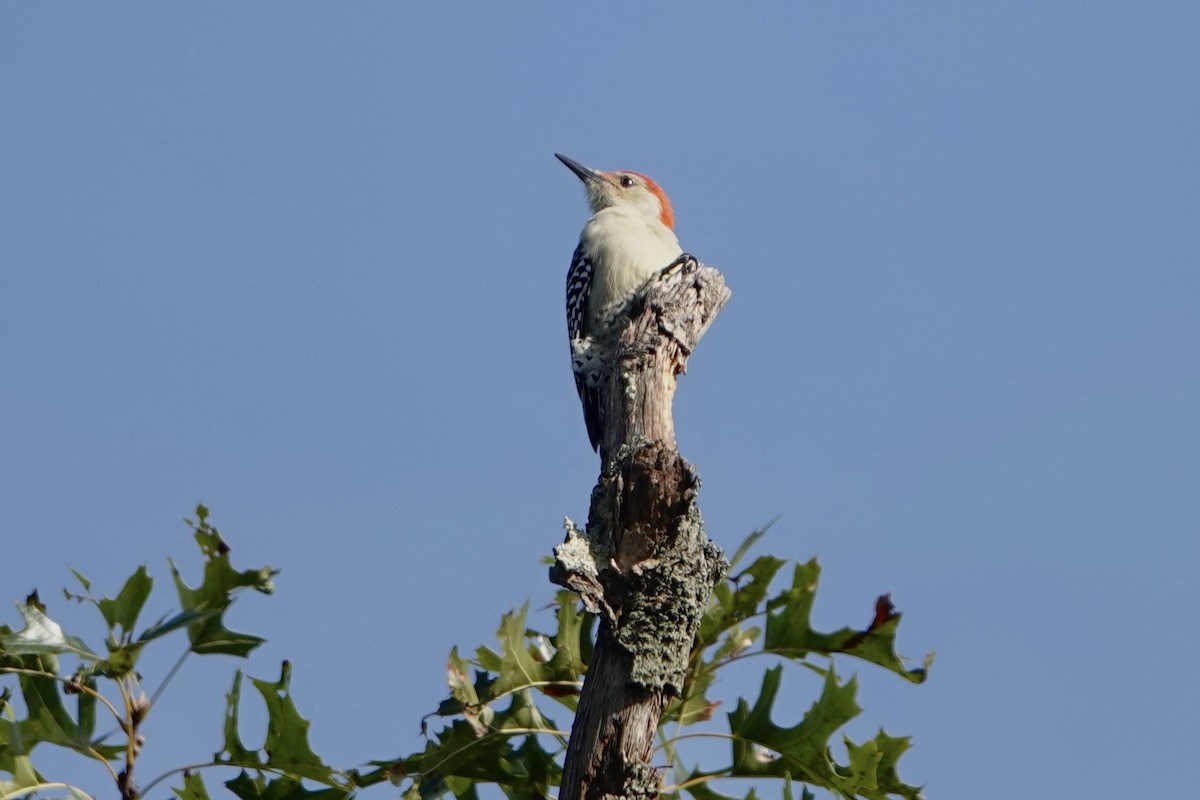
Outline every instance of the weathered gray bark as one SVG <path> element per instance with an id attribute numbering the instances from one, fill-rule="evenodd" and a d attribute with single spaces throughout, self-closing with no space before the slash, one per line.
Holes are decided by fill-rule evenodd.
<path id="1" fill-rule="evenodd" d="M 592 495 L 586 533 L 569 525 L 567 540 L 556 549 L 550 580 L 579 592 L 587 608 L 600 616 L 597 640 L 568 745 L 559 800 L 602 800 L 606 798 L 653 798 L 659 793 L 659 778 L 651 762 L 659 719 L 671 697 L 680 692 L 696 631 L 714 586 L 729 566 L 719 546 L 707 539 L 696 500 L 699 480 L 694 470 L 677 452 L 671 408 L 677 377 L 685 371 L 687 358 L 730 295 L 719 272 L 692 262 L 653 282 L 638 300 L 593 336 L 592 355 L 600 370 L 603 430 L 601 440 L 602 473 Z"/>

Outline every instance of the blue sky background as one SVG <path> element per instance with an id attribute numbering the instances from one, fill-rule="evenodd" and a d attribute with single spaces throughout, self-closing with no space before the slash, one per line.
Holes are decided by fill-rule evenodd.
<path id="1" fill-rule="evenodd" d="M 825 628 L 868 622 L 875 596 L 888 590 L 905 617 L 898 647 L 912 659 L 938 651 L 930 682 L 917 686 L 857 664 L 865 713 L 849 732 L 913 735 L 902 775 L 935 798 L 1182 797 L 1194 790 L 1200 547 L 1200 6 L 1187 2 L 536 5 L 296 4 L 3 4 L 0 26 L 0 595 L 15 603 L 36 585 L 55 615 L 82 629 L 86 618 L 59 598 L 73 564 L 110 593 L 141 562 L 160 580 L 150 617 L 171 607 L 166 557 L 198 567 L 182 518 L 203 500 L 243 566 L 279 567 L 277 596 L 240 601 L 229 624 L 270 638 L 246 669 L 271 679 L 285 657 L 317 751 L 339 767 L 417 750 L 419 719 L 442 699 L 447 650 L 489 641 L 503 609 L 552 597 L 541 559 L 560 540 L 563 515 L 583 519 L 596 473 L 569 372 L 562 305 L 565 270 L 586 210 L 580 183 L 551 156 L 557 150 L 598 168 L 646 171 L 672 194 L 684 248 L 723 271 L 735 295 L 694 357 L 675 404 L 680 447 L 705 478 L 700 501 L 712 536 L 730 550 L 755 526 L 781 517 L 758 550 L 825 565 L 815 622 Z M 190 660 L 147 724 L 143 777 L 210 755 L 220 745 L 220 704 L 235 664 Z M 797 719 L 813 688 L 796 672 L 779 723 Z M 66 773 L 104 795 L 102 772 Z M 728 700 L 757 687 L 726 682 L 717 688 Z M 177 653 L 144 665 L 160 676 Z"/>

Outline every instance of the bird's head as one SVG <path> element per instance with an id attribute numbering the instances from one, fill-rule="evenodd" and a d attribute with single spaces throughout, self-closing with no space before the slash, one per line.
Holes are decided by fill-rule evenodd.
<path id="1" fill-rule="evenodd" d="M 572 159 L 556 153 L 557 158 L 581 179 L 585 186 L 591 210 L 595 213 L 610 207 L 630 208 L 650 218 L 656 218 L 668 228 L 673 228 L 674 222 L 673 210 L 669 200 L 659 185 L 649 177 L 639 173 L 630 171 L 600 172 L 586 167 Z"/>

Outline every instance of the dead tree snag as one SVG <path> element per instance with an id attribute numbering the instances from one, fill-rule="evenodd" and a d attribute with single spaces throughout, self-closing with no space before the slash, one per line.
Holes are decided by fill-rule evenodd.
<path id="1" fill-rule="evenodd" d="M 677 450 L 671 406 L 678 376 L 685 372 L 688 357 L 730 295 L 719 272 L 684 256 L 627 306 L 614 312 L 577 357 L 597 371 L 602 401 L 601 474 L 592 495 L 586 532 L 569 523 L 567 540 L 556 549 L 550 580 L 578 592 L 589 610 L 600 616 L 597 640 L 568 745 L 559 800 L 606 800 L 610 798 L 653 798 L 658 794 L 659 778 L 651 762 L 659 719 L 670 698 L 680 692 L 696 631 L 714 586 L 729 566 L 720 548 L 706 537 L 696 499 L 700 478 Z"/>

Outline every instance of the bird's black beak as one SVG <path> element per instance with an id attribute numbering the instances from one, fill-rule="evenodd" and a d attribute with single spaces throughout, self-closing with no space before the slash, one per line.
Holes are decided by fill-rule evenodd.
<path id="1" fill-rule="evenodd" d="M 555 153 L 555 157 L 557 158 L 574 173 L 586 184 L 603 180 L 603 176 L 596 171 L 588 168 L 576 161 L 563 155 Z"/>

